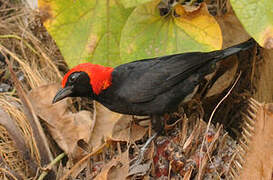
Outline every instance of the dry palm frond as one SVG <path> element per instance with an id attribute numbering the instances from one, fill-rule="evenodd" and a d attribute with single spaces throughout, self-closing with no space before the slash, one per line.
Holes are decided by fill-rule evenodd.
<path id="1" fill-rule="evenodd" d="M 30 153 L 33 158 L 38 162 L 40 161 L 40 158 L 37 150 L 37 146 L 33 138 L 33 134 L 31 128 L 31 127 L 25 115 L 22 111 L 21 106 L 19 103 L 19 99 L 12 97 L 11 96 L 7 97 L 3 95 L 0 95 L 0 105 L 1 109 L 8 113 L 11 118 L 16 124 L 21 133 L 23 138 L 27 145 L 30 150 Z"/>
<path id="2" fill-rule="evenodd" d="M 8 165 L 8 169 L 15 173 L 16 171 L 16 175 L 18 178 L 18 175 L 24 179 L 31 177 L 30 174 L 28 165 L 27 161 L 25 161 L 21 154 L 18 150 L 14 144 L 14 142 L 10 136 L 9 133 L 4 126 L 0 125 L 0 154 L 3 162 L 2 162 L 0 166 L 4 169 L 6 169 Z M 5 172 L 2 172 L 0 169 L 0 179 L 4 179 L 4 176 Z"/>
<path id="3" fill-rule="evenodd" d="M 228 174 L 230 178 L 235 179 L 272 179 L 273 158 L 272 154 L 273 150 L 273 146 L 272 139 L 273 135 L 272 126 L 273 115 L 272 110 L 273 104 L 262 104 L 253 99 L 249 99 L 249 107 L 243 112 L 242 112 L 244 120 L 243 129 L 241 137 L 238 144 L 237 151 L 231 164 L 230 169 Z"/>
<path id="4" fill-rule="evenodd" d="M 57 67 L 54 62 L 60 61 L 62 58 L 52 39 L 48 35 L 33 11 L 29 10 L 23 5 L 19 3 L 13 3 L 10 1 L 0 0 L 0 51 L 9 57 L 9 61 L 12 65 L 17 77 L 23 86 L 24 90 L 28 90 L 39 86 L 46 83 L 60 80 L 61 75 Z M 41 166 L 41 159 L 43 159 L 40 154 L 37 140 L 33 130 L 34 125 L 29 120 L 29 118 L 25 111 L 24 103 L 20 103 L 22 99 L 15 98 L 14 96 L 18 95 L 15 89 L 13 91 L 0 94 L 0 110 L 8 117 L 10 122 L 7 123 L 7 120 L 2 120 L 0 123 L 1 132 L 0 137 L 2 143 L 0 149 L 5 166 L 1 166 L 3 171 L 2 175 L 7 175 L 3 172 L 14 172 L 15 178 L 17 174 L 23 179 L 34 176 L 38 167 Z M 10 79 L 10 75 L 5 64 L 0 64 L 2 69 L 1 74 L 5 72 L 5 76 L 1 76 L 1 81 L 7 84 L 13 83 Z M 16 133 L 12 130 L 12 128 L 16 128 Z"/>

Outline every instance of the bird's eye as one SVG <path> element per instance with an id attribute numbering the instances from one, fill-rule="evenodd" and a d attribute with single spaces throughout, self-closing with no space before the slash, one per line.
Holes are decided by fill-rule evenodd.
<path id="1" fill-rule="evenodd" d="M 71 74 L 69 78 L 69 81 L 72 82 L 73 82 L 77 79 L 78 75 L 76 74 Z"/>

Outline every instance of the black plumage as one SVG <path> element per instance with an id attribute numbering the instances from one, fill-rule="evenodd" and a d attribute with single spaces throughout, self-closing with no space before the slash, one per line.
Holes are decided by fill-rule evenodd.
<path id="1" fill-rule="evenodd" d="M 68 96 L 87 96 L 101 103 L 108 108 L 113 111 L 125 114 L 136 115 L 147 115 L 155 117 L 152 125 L 159 131 L 163 128 L 162 127 L 159 122 L 159 117 L 166 113 L 174 112 L 177 108 L 179 103 L 188 99 L 206 75 L 214 71 L 215 67 L 215 63 L 241 51 L 246 50 L 254 45 L 253 39 L 248 41 L 226 49 L 210 52 L 194 52 L 172 55 L 150 59 L 140 60 L 120 65 L 113 70 L 111 74 L 112 78 L 112 82 L 110 86 L 102 91 L 98 94 L 93 93 L 88 74 L 84 72 L 74 72 L 73 75 L 76 79 L 80 79 L 79 81 L 75 80 L 66 82 L 66 87 L 74 87 L 64 96 L 62 96 L 63 92 L 59 92 L 54 99 L 53 103 Z"/>
<path id="2" fill-rule="evenodd" d="M 205 53 L 199 52 L 195 52 L 172 55 L 150 59 L 136 61 L 118 66 L 114 70 L 112 73 L 112 85 L 97 96 L 94 96 L 94 99 L 100 102 L 111 110 L 119 113 L 137 115 L 145 115 L 162 114 L 175 111 L 179 103 L 185 99 L 189 95 L 193 92 L 195 88 L 206 75 L 213 72 L 215 67 L 215 63 L 231 55 L 239 52 L 239 51 L 247 49 L 253 45 L 253 41 L 249 41 L 238 45 L 222 50 Z"/>

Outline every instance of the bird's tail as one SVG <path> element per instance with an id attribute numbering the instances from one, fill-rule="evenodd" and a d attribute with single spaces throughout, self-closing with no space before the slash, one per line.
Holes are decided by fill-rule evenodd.
<path id="1" fill-rule="evenodd" d="M 255 40 L 251 38 L 247 41 L 233 46 L 225 49 L 222 52 L 221 50 L 217 52 L 220 52 L 218 57 L 217 55 L 215 59 L 217 61 L 218 61 L 225 58 L 237 53 L 239 53 L 241 51 L 247 50 L 255 45 Z"/>

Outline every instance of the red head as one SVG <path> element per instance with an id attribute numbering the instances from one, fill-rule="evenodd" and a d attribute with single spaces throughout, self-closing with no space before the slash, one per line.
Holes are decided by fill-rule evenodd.
<path id="1" fill-rule="evenodd" d="M 88 75 L 90 80 L 89 82 L 93 89 L 93 92 L 98 95 L 101 91 L 105 89 L 111 85 L 112 76 L 111 75 L 113 68 L 109 67 L 105 67 L 101 65 L 94 64 L 88 63 L 83 63 L 76 66 L 66 73 L 62 81 L 62 87 L 64 88 L 67 82 L 69 76 L 75 72 L 84 72 Z"/>
<path id="2" fill-rule="evenodd" d="M 63 79 L 62 84 L 63 89 L 61 89 L 55 97 L 53 101 L 54 102 L 56 102 L 66 97 L 85 96 L 93 97 L 94 94 L 97 95 L 103 90 L 107 89 L 111 84 L 112 79 L 112 75 L 111 74 L 113 70 L 113 68 L 109 67 L 105 67 L 100 65 L 88 63 L 84 63 L 76 66 L 66 73 Z"/>

